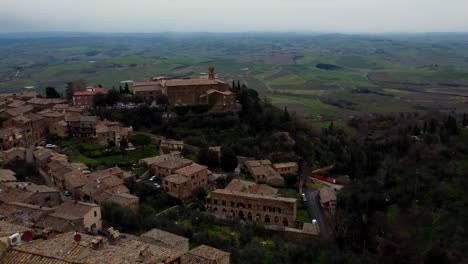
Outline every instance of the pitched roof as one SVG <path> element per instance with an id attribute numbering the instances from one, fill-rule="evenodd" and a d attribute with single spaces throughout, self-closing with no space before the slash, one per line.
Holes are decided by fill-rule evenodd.
<path id="1" fill-rule="evenodd" d="M 96 208 L 99 208 L 99 205 L 91 203 L 87 203 L 79 201 L 75 201 L 67 200 L 66 201 L 56 208 L 55 213 L 65 214 L 77 217 L 83 217 L 92 210 Z"/>
<path id="2" fill-rule="evenodd" d="M 75 188 L 84 186 L 87 182 L 88 180 L 88 176 L 84 174 L 80 171 L 75 170 L 75 171 L 70 172 L 65 174 L 63 177 L 66 184 L 67 185 L 71 188 Z"/>
<path id="3" fill-rule="evenodd" d="M 10 203 L 4 203 L 0 205 L 0 211 L 2 215 L 6 216 L 6 220 L 11 223 L 17 224 L 23 226 L 29 227 L 33 227 L 38 220 L 44 217 L 47 213 L 53 212 L 52 208 L 38 206 L 22 203 L 12 202 Z"/>
<path id="4" fill-rule="evenodd" d="M 284 168 L 298 167 L 298 163 L 296 162 L 287 162 L 285 163 L 277 163 L 273 164 L 273 166 L 275 169 Z"/>
<path id="5" fill-rule="evenodd" d="M 6 221 L 0 221 L 0 237 L 4 237 L 12 235 L 16 233 L 22 233 L 26 231 L 30 231 L 32 229 L 23 226 L 10 223 Z"/>
<path id="6" fill-rule="evenodd" d="M 96 87 L 94 88 L 88 88 L 84 91 L 78 91 L 73 94 L 73 96 L 91 96 L 99 93 L 106 94 L 109 92 L 104 88 L 102 87 Z"/>
<path id="7" fill-rule="evenodd" d="M 191 180 L 190 179 L 190 178 L 177 174 L 173 174 L 173 175 L 168 176 L 163 179 L 163 181 L 165 181 L 176 184 L 181 184 L 186 182 Z"/>
<path id="8" fill-rule="evenodd" d="M 16 264 L 20 263 L 25 264 L 70 264 L 70 262 L 62 260 L 57 259 L 53 257 L 50 257 L 25 251 L 19 248 L 11 248 L 3 253 L 0 257 L 0 263 L 5 264 Z"/>
<path id="9" fill-rule="evenodd" d="M 180 158 L 173 158 L 175 159 L 171 159 L 159 162 L 154 164 L 154 166 L 171 169 L 177 169 L 182 167 L 187 166 L 193 163 L 191 160 Z"/>
<path id="10" fill-rule="evenodd" d="M 139 199 L 139 197 L 126 193 L 120 193 L 110 197 L 106 202 L 109 202 L 118 204 L 125 207 L 129 206 L 136 202 L 138 203 Z"/>
<path id="11" fill-rule="evenodd" d="M 278 190 L 265 184 L 258 184 L 251 182 L 239 179 L 233 179 L 225 188 L 225 190 L 227 190 L 235 192 L 239 192 L 257 194 L 268 196 L 276 196 Z"/>
<path id="12" fill-rule="evenodd" d="M 163 81 L 163 85 L 167 87 L 185 86 L 200 85 L 213 85 L 220 84 L 220 82 L 216 80 L 212 80 L 203 78 L 197 78 L 195 79 L 174 79 Z"/>
<path id="13" fill-rule="evenodd" d="M 230 256 L 230 253 L 205 245 L 201 245 L 201 246 L 195 248 L 190 251 L 189 252 L 189 253 L 194 255 L 200 257 L 211 260 L 218 260 L 227 256 Z"/>
<path id="14" fill-rule="evenodd" d="M 208 169 L 206 166 L 201 165 L 194 163 L 190 165 L 177 170 L 173 173 L 179 174 L 183 176 L 190 176 L 194 174 L 202 171 Z"/>
<path id="15" fill-rule="evenodd" d="M 19 107 L 15 108 L 12 108 L 5 111 L 10 115 L 14 117 L 19 115 L 27 113 L 32 111 L 35 108 L 31 105 L 27 105 Z"/>
<path id="16" fill-rule="evenodd" d="M 150 242 L 152 240 L 156 242 L 161 242 L 172 247 L 177 245 L 181 243 L 186 243 L 190 240 L 189 239 L 184 237 L 173 234 L 159 229 L 155 228 L 141 235 L 140 237 L 143 238 L 145 242 Z"/>
<path id="17" fill-rule="evenodd" d="M 12 182 L 17 180 L 15 176 L 17 174 L 11 170 L 5 169 L 0 169 L 0 182 Z"/>

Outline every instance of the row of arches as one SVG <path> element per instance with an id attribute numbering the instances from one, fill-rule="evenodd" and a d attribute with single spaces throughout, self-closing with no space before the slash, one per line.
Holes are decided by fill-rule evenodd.
<path id="1" fill-rule="evenodd" d="M 237 217 L 243 220 L 254 221 L 262 221 L 267 224 L 273 223 L 275 224 L 279 224 L 281 219 L 277 216 L 272 217 L 271 219 L 267 213 L 263 219 L 260 215 L 261 214 L 256 214 L 254 218 L 252 212 L 247 212 L 247 214 L 246 214 L 241 210 L 236 214 L 235 210 L 230 210 L 229 215 L 227 215 L 227 211 L 223 208 L 221 212 L 223 214 L 228 216 L 229 217 L 235 218 Z M 286 227 L 289 226 L 289 222 L 287 218 L 285 217 L 284 217 L 281 222 L 282 225 Z M 219 213 L 218 208 L 215 207 L 212 212 Z"/>

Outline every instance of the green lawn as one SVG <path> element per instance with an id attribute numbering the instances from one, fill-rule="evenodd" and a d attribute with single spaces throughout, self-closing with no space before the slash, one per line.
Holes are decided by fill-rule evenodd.
<path id="1" fill-rule="evenodd" d="M 300 210 L 298 207 L 296 215 L 296 220 L 299 221 L 303 222 L 310 223 L 311 221 L 310 217 L 305 209 L 300 208 Z"/>
<path id="2" fill-rule="evenodd" d="M 278 194 L 284 197 L 293 198 L 298 198 L 299 193 L 298 193 L 297 189 L 291 188 L 279 188 Z"/>
<path id="3" fill-rule="evenodd" d="M 95 144 L 87 142 L 82 142 L 74 140 L 57 142 L 58 145 L 63 146 L 62 151 L 69 156 L 69 159 L 73 162 L 80 162 L 92 167 L 122 165 L 137 163 L 141 159 L 159 155 L 159 151 L 155 145 L 150 145 L 143 148 L 138 148 L 135 150 L 121 152 L 118 147 L 99 146 Z M 110 153 L 117 153 L 114 155 L 107 155 Z"/>

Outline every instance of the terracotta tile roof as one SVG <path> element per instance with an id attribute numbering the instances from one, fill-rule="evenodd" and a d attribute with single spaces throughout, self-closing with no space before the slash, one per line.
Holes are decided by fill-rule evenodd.
<path id="1" fill-rule="evenodd" d="M 49 111 L 45 112 L 39 112 L 36 114 L 42 115 L 44 117 L 48 117 L 55 118 L 64 117 L 65 115 L 65 113 L 56 111 L 53 111 L 49 109 L 45 109 Z"/>
<path id="2" fill-rule="evenodd" d="M 169 247 L 173 247 L 179 244 L 184 243 L 188 243 L 189 239 L 184 237 L 173 234 L 156 228 L 145 233 L 140 236 L 141 240 L 145 242 L 150 243 L 160 242 L 169 246 Z"/>
<path id="3" fill-rule="evenodd" d="M 75 232 L 69 232 L 68 233 L 60 234 L 48 240 L 38 240 L 16 247 L 16 249 L 34 256 L 41 256 L 54 259 L 61 262 L 56 263 L 83 263 L 83 259 L 89 255 L 95 253 L 99 254 L 99 253 L 89 248 L 91 242 L 95 237 L 84 234 L 80 234 L 82 240 L 78 243 L 74 241 Z M 34 262 L 26 262 L 31 264 Z M 43 263 L 49 263 L 48 261 Z"/>
<path id="4" fill-rule="evenodd" d="M 15 108 L 20 107 L 26 104 L 26 102 L 18 100 L 12 100 L 7 106 L 10 108 Z"/>
<path id="5" fill-rule="evenodd" d="M 184 176 L 188 177 L 194 174 L 208 169 L 206 166 L 201 165 L 194 163 L 190 165 L 177 170 L 174 173 Z"/>
<path id="6" fill-rule="evenodd" d="M 153 165 L 153 164 L 167 160 L 174 158 L 175 157 L 171 154 L 163 154 L 158 156 L 141 159 L 140 162 L 143 163 L 147 164 L 149 166 Z"/>
<path id="7" fill-rule="evenodd" d="M 5 137 L 12 136 L 16 134 L 21 134 L 23 131 L 24 130 L 16 127 L 9 127 L 11 128 L 6 128 L 0 129 L 0 137 L 4 138 Z"/>
<path id="8" fill-rule="evenodd" d="M 106 202 L 109 202 L 118 204 L 122 206 L 127 207 L 135 203 L 136 201 L 137 205 L 139 201 L 139 197 L 126 193 L 121 193 L 114 195 L 107 200 Z"/>
<path id="9" fill-rule="evenodd" d="M 163 181 L 165 181 L 176 184 L 181 184 L 190 181 L 190 178 L 177 174 L 173 174 L 173 175 L 168 176 L 163 179 Z"/>
<path id="10" fill-rule="evenodd" d="M 201 246 L 195 248 L 188 252 L 190 254 L 207 259 L 212 260 L 218 260 L 230 255 L 230 253 L 205 245 L 201 245 Z"/>
<path id="11" fill-rule="evenodd" d="M 79 189 L 81 192 L 91 197 L 97 201 L 102 202 L 106 200 L 115 194 L 122 193 L 129 193 L 129 190 L 123 185 L 123 181 L 118 177 L 113 175 L 106 176 L 94 179 L 89 176 L 89 182 Z"/>
<path id="12" fill-rule="evenodd" d="M 27 103 L 31 104 L 40 105 L 47 106 L 45 105 L 56 104 L 62 104 L 68 101 L 66 99 L 56 98 L 33 98 L 27 101 Z"/>
<path id="13" fill-rule="evenodd" d="M 169 263 L 181 257 L 183 253 L 166 248 L 148 244 L 135 240 L 126 240 L 114 245 L 110 245 L 106 244 L 103 248 L 88 256 L 83 261 L 88 264 L 102 264 L 131 263 Z"/>
<path id="14" fill-rule="evenodd" d="M 148 81 L 144 82 L 135 82 L 133 85 L 133 92 L 139 92 L 156 91 L 160 91 L 163 89 L 164 89 L 159 81 Z"/>
<path id="15" fill-rule="evenodd" d="M 104 88 L 100 87 L 96 87 L 94 88 L 87 88 L 87 90 L 83 91 L 78 91 L 73 94 L 73 96 L 91 96 L 99 93 L 106 94 L 109 92 Z"/>
<path id="16" fill-rule="evenodd" d="M 11 248 L 1 255 L 0 256 L 0 263 L 5 264 L 70 264 L 71 262 L 61 260 L 51 257 L 49 257 L 24 251 L 18 248 Z"/>
<path id="17" fill-rule="evenodd" d="M 244 163 L 246 167 L 255 167 L 263 165 L 270 165 L 272 164 L 271 161 L 267 160 L 248 160 L 250 161 L 245 161 Z"/>
<path id="18" fill-rule="evenodd" d="M 284 168 L 298 167 L 298 163 L 296 162 L 288 162 L 286 163 L 277 163 L 273 164 L 273 166 L 275 169 Z"/>
<path id="19" fill-rule="evenodd" d="M 164 86 L 169 87 L 183 86 L 202 85 L 216 85 L 220 83 L 216 80 L 212 80 L 203 78 L 197 78 L 195 79 L 174 79 L 163 81 L 162 82 Z"/>
<path id="20" fill-rule="evenodd" d="M 34 107 L 30 105 L 25 105 L 27 106 L 16 107 L 18 108 L 12 108 L 5 111 L 10 115 L 14 117 L 23 114 L 33 111 Z"/>
<path id="21" fill-rule="evenodd" d="M 35 223 L 44 217 L 49 213 L 53 212 L 52 208 L 36 206 L 28 204 L 22 203 L 13 202 L 11 203 L 4 203 L 0 205 L 0 211 L 2 215 L 6 216 L 6 220 L 11 223 L 17 224 L 23 226 L 30 227 L 34 227 Z"/>
<path id="22" fill-rule="evenodd" d="M 43 218 L 36 222 L 35 227 L 46 229 L 50 229 L 61 233 L 76 230 L 76 225 L 79 225 L 83 218 L 81 217 L 73 216 L 69 214 L 53 213 L 47 215 Z"/>
<path id="23" fill-rule="evenodd" d="M 232 191 L 224 189 L 217 189 L 209 193 L 218 194 L 229 195 L 233 195 L 242 197 L 246 197 L 254 199 L 264 200 L 271 201 L 278 201 L 283 202 L 294 203 L 298 200 L 297 199 L 284 197 L 276 197 L 268 195 L 264 195 L 256 193 L 249 193 L 234 191 Z"/>
<path id="24" fill-rule="evenodd" d="M 0 221 L 0 237 L 6 237 L 12 235 L 16 233 L 22 233 L 26 231 L 30 231 L 32 229 L 23 226 L 14 224 L 4 221 Z"/>
<path id="25" fill-rule="evenodd" d="M 69 107 L 71 107 L 67 104 L 57 104 L 53 106 L 52 109 L 57 110 L 65 110 Z"/>
<path id="26" fill-rule="evenodd" d="M 266 196 L 276 196 L 276 195 L 278 191 L 277 189 L 264 184 L 258 184 L 251 182 L 238 179 L 233 179 L 225 188 L 225 190 L 227 190 L 235 192 L 240 192 L 247 193 L 258 194 Z"/>
<path id="27" fill-rule="evenodd" d="M 37 185 L 32 183 L 24 182 L 8 182 L 0 184 L 0 201 L 7 202 L 23 202 L 33 195 L 37 193 L 51 193 L 58 192 L 58 190 L 52 188 L 45 185 Z"/>
<path id="28" fill-rule="evenodd" d="M 84 186 L 88 181 L 88 177 L 80 171 L 74 170 L 76 171 L 74 171 L 67 173 L 63 176 L 65 184 L 71 188 L 76 188 Z"/>
<path id="29" fill-rule="evenodd" d="M 3 182 L 13 182 L 17 180 L 15 176 L 17 174 L 11 170 L 5 169 L 0 169 L 0 183 Z"/>
<path id="30" fill-rule="evenodd" d="M 159 162 L 154 164 L 154 166 L 171 169 L 177 169 L 182 167 L 187 166 L 193 163 L 191 160 L 180 158 L 173 158 L 175 159 L 171 159 Z"/>
<path id="31" fill-rule="evenodd" d="M 75 201 L 67 200 L 55 209 L 55 213 L 56 213 L 78 217 L 83 217 L 92 210 L 94 210 L 96 207 L 99 208 L 99 205 L 91 203 L 87 203 L 79 201 Z"/>
<path id="32" fill-rule="evenodd" d="M 53 172 L 57 172 L 63 168 L 68 167 L 69 165 L 69 163 L 65 161 L 59 160 L 53 160 L 47 164 L 47 168 Z"/>

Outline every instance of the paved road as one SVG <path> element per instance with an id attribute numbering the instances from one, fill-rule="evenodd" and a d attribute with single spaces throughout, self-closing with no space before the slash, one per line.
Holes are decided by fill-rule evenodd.
<path id="1" fill-rule="evenodd" d="M 306 194 L 307 202 L 307 209 L 309 216 L 313 219 L 317 220 L 320 230 L 320 235 L 321 239 L 329 239 L 330 237 L 329 231 L 324 218 L 319 201 L 319 191 L 317 190 L 311 190 L 305 189 L 302 191 Z"/>

